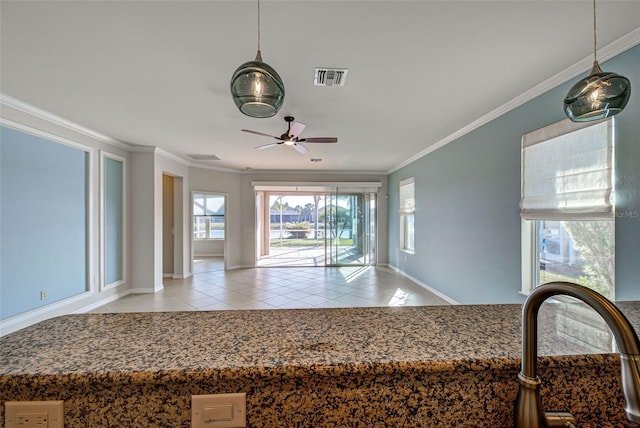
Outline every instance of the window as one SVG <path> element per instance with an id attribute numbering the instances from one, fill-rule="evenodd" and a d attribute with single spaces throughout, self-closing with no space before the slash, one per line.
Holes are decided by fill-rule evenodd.
<path id="1" fill-rule="evenodd" d="M 225 231 L 224 227 L 225 223 L 225 196 L 221 195 L 202 193 L 193 193 L 193 237 L 195 240 L 210 239 L 225 239 Z"/>
<path id="2" fill-rule="evenodd" d="M 528 293 L 534 286 L 553 281 L 565 281 L 574 282 L 591 288 L 611 299 L 615 298 L 615 244 L 614 239 L 615 225 L 613 209 L 613 150 L 614 121 L 611 119 L 595 123 L 574 123 L 568 120 L 564 120 L 524 135 L 522 139 L 522 184 L 521 215 L 523 219 L 523 292 Z"/>
<path id="3" fill-rule="evenodd" d="M 399 199 L 400 199 L 399 207 L 400 217 L 400 249 L 408 252 L 413 253 L 415 249 L 414 242 L 414 226 L 415 208 L 414 185 L 414 177 L 400 181 Z"/>

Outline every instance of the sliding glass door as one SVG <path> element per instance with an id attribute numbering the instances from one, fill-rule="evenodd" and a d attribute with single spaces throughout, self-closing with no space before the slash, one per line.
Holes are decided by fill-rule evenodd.
<path id="1" fill-rule="evenodd" d="M 325 237 L 326 265 L 334 266 L 355 265 L 366 265 L 375 264 L 375 232 L 376 228 L 375 217 L 375 193 L 342 193 L 338 192 L 328 195 L 328 202 L 325 208 L 326 217 L 325 226 Z"/>
<path id="2" fill-rule="evenodd" d="M 376 263 L 376 192 L 343 192 L 339 190 L 332 192 L 264 192 L 257 198 L 259 218 L 258 236 L 258 266 L 325 266 L 368 265 Z"/>

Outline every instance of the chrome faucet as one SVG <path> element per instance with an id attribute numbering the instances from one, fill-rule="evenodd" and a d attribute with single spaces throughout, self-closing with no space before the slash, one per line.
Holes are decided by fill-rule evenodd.
<path id="1" fill-rule="evenodd" d="M 553 282 L 538 287 L 530 293 L 524 304 L 522 312 L 522 352 L 521 371 L 518 378 L 520 385 L 515 407 L 514 416 L 515 428 L 572 427 L 577 423 L 571 414 L 563 412 L 544 412 L 541 405 L 540 380 L 537 375 L 537 316 L 541 305 L 548 298 L 555 295 L 567 295 L 585 302 L 601 315 L 613 333 L 620 354 L 622 386 L 626 402 L 626 413 L 629 420 L 640 423 L 640 342 L 636 333 L 624 314 L 612 303 L 597 292 L 576 284 L 565 282 Z"/>

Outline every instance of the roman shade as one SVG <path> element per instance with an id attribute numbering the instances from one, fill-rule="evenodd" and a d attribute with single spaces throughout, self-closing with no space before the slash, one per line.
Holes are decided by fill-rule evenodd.
<path id="1" fill-rule="evenodd" d="M 594 123 L 574 123 L 567 119 L 523 135 L 522 144 L 521 217 L 530 220 L 610 220 L 612 216 L 614 128 L 613 118 Z"/>
<path id="2" fill-rule="evenodd" d="M 400 205 L 399 209 L 400 213 L 406 214 L 410 214 L 414 213 L 415 209 L 414 181 L 413 176 L 411 177 L 400 181 L 399 190 L 399 195 Z"/>

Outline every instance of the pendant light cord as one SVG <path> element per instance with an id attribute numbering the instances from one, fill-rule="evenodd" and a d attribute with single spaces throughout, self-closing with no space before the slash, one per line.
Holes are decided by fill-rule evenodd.
<path id="1" fill-rule="evenodd" d="M 596 20 L 596 0 L 593 0 L 593 21 L 594 41 L 594 62 L 597 62 L 597 41 Z"/>
<path id="2" fill-rule="evenodd" d="M 260 52 L 260 41 L 261 43 L 260 34 L 260 0 L 258 0 L 257 3 L 257 8 L 258 14 L 257 25 L 258 31 L 257 35 L 258 47 L 258 52 Z"/>

